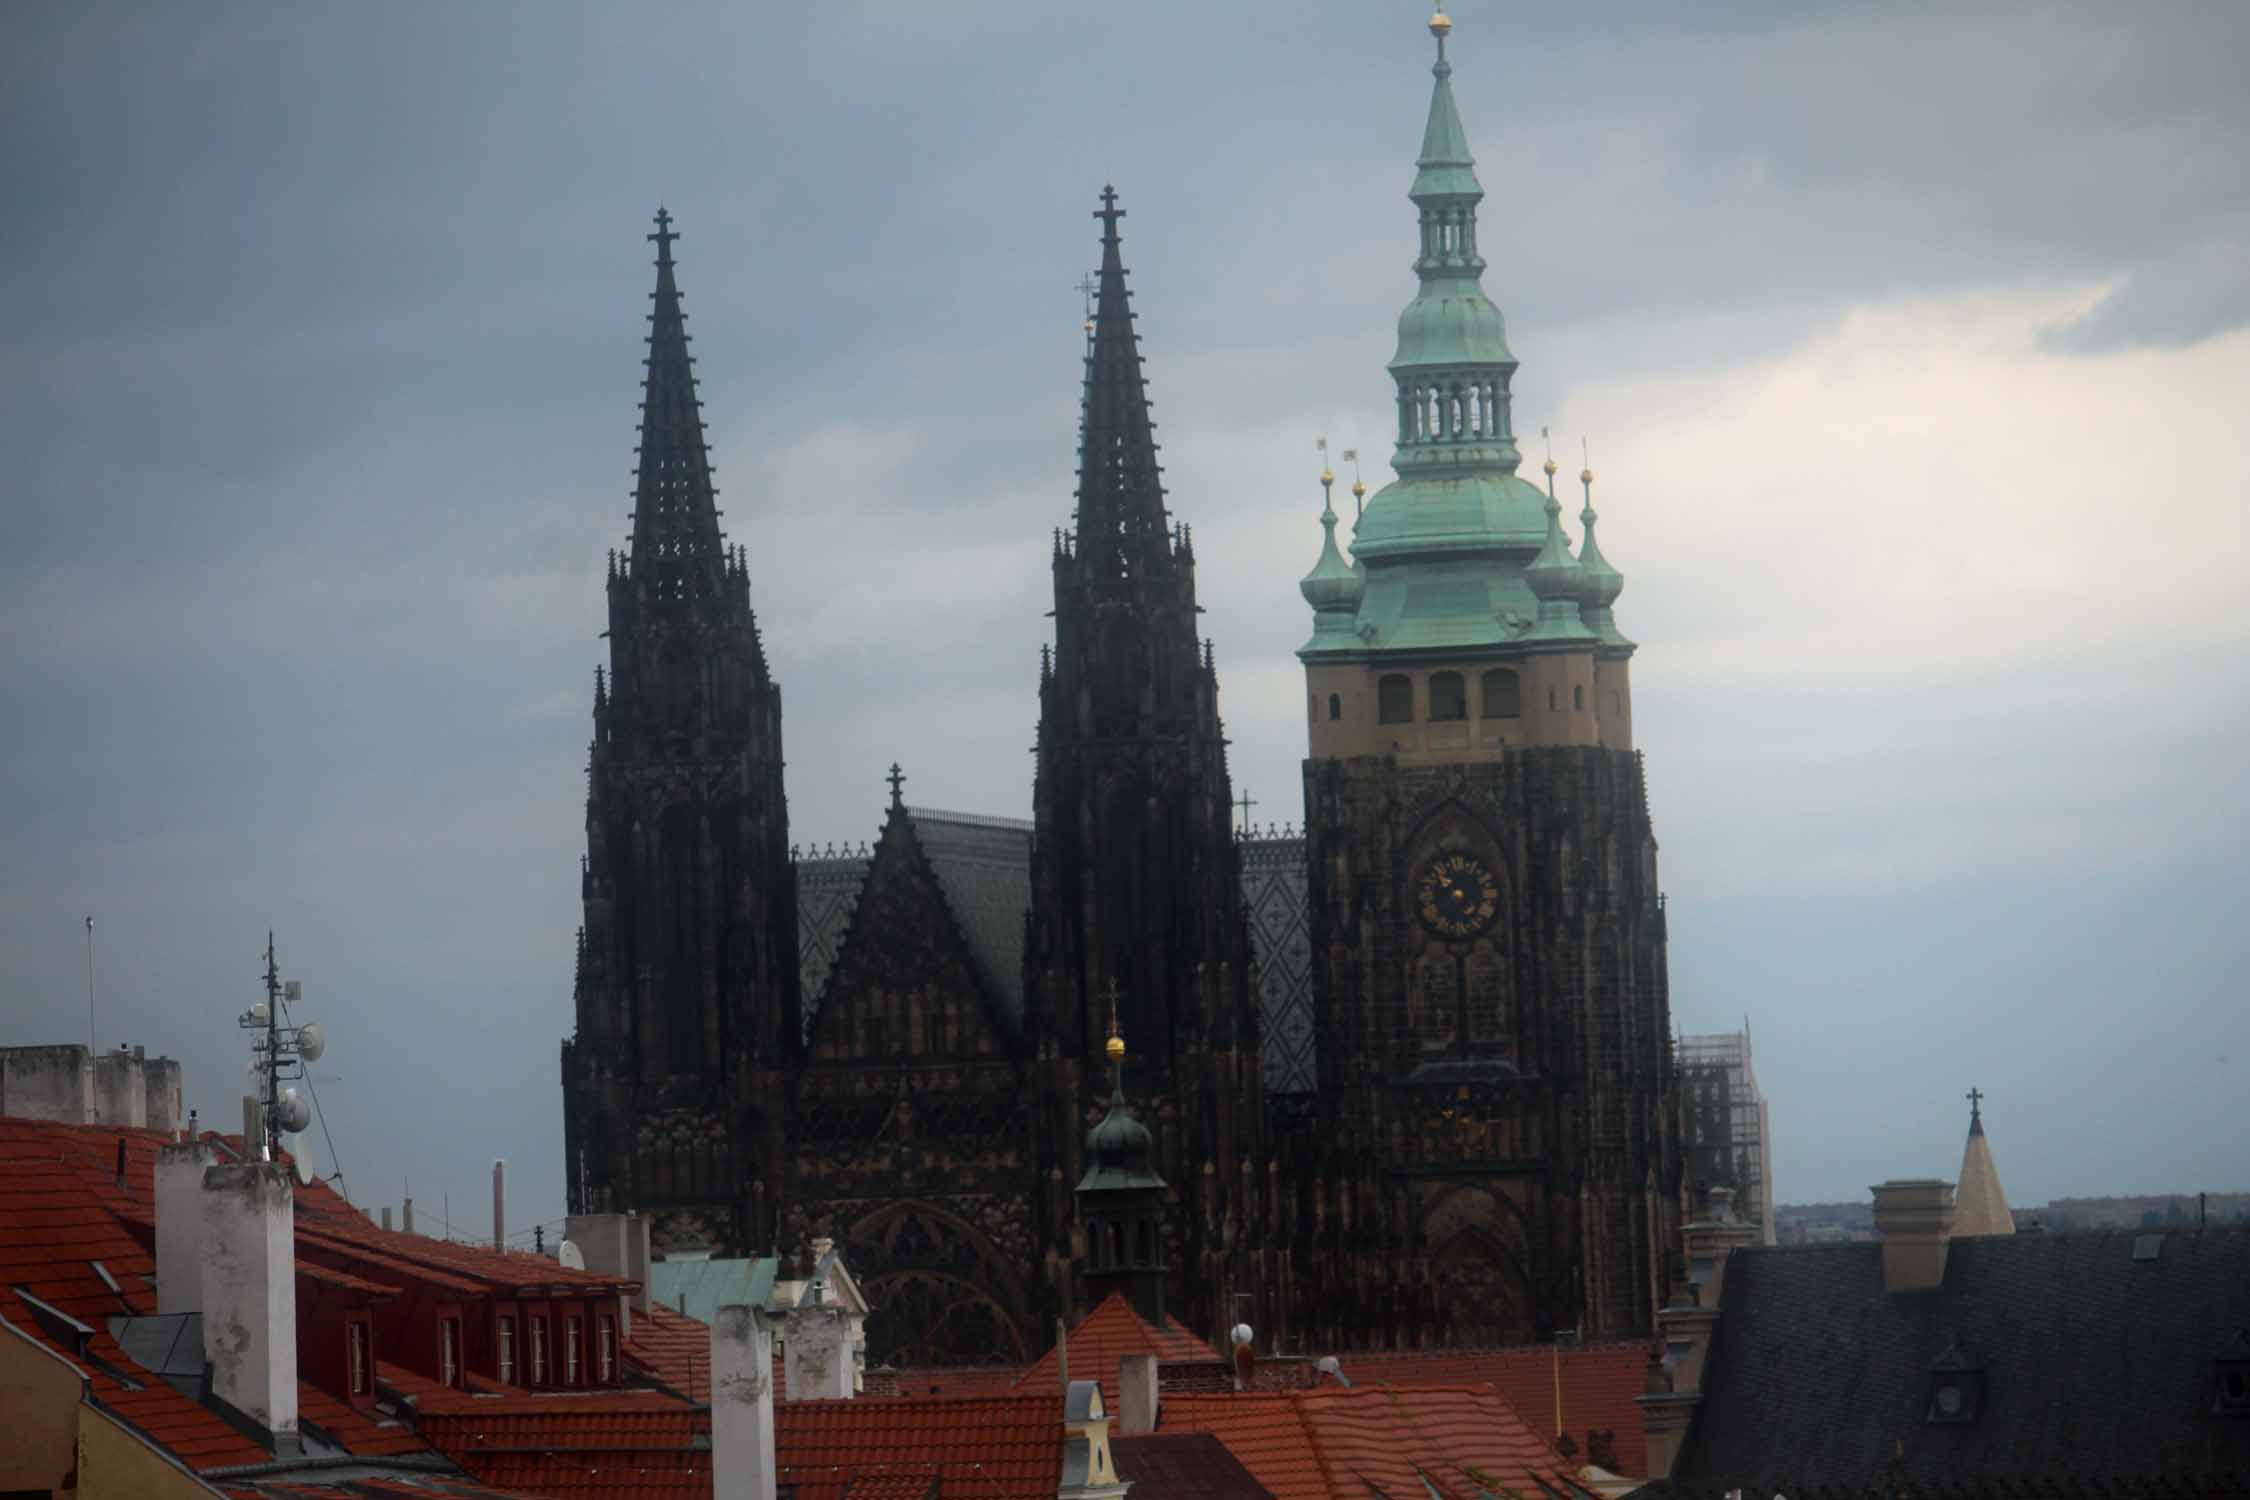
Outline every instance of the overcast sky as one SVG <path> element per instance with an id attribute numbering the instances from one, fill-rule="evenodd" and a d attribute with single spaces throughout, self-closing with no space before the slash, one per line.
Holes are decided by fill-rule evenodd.
<path id="1" fill-rule="evenodd" d="M 871 839 L 896 757 L 916 803 L 1026 816 L 1050 533 L 1072 505 L 1081 276 L 1096 263 L 1095 194 L 1116 182 L 1174 513 L 1194 526 L 1237 782 L 1276 820 L 1300 818 L 1302 575 L 1318 554 L 1315 436 L 1365 449 L 1371 486 L 1388 480 L 1391 328 L 1413 285 L 1410 184 L 1432 49 L 1412 2 L 843 4 L 11 6 L 0 20 L 0 452 L 6 453 L 0 603 L 0 1045 L 86 1037 L 85 914 L 96 916 L 98 1037 L 180 1056 L 206 1119 L 238 1119 L 246 1006 L 268 927 L 333 1042 L 316 1075 L 350 1194 L 485 1232 L 489 1160 L 509 1159 L 515 1227 L 562 1212 L 560 1094 L 603 556 L 626 532 L 653 209 L 669 205 L 730 535 L 748 547 L 756 605 L 784 692 L 793 837 Z M 2250 1187 L 2246 789 L 2250 336 L 2250 8 L 2229 4 L 1519 6 L 1460 0 L 1451 53 L 1483 185 L 1487 288 L 1510 318 L 1520 430 L 1590 440 L 1605 552 L 1620 569 L 1670 922 L 1674 1020 L 1690 1032 L 1753 1024 L 1782 1199 L 1859 1198 L 1879 1178 L 1953 1173 L 1974 1083 L 2010 1197 Z"/>

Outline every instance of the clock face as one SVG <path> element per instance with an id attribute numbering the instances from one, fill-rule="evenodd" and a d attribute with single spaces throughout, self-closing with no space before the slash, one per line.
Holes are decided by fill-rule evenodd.
<path id="1" fill-rule="evenodd" d="M 1434 859 L 1422 874 L 1417 887 L 1418 915 L 1425 926 L 1442 937 L 1457 939 L 1469 938 L 1484 930 L 1494 919 L 1498 896 L 1497 880 L 1481 862 L 1467 854 L 1443 854 Z"/>

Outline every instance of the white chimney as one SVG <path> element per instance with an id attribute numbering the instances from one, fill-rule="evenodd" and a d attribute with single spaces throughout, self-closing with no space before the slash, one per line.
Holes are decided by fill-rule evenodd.
<path id="1" fill-rule="evenodd" d="M 1120 1363 L 1118 1432 L 1122 1435 L 1139 1435 L 1155 1432 L 1158 1420 L 1160 1399 L 1156 1356 L 1152 1354 L 1123 1355 Z"/>
<path id="2" fill-rule="evenodd" d="M 651 1255 L 650 1220 L 633 1213 L 569 1215 L 565 1222 L 565 1242 L 576 1247 L 584 1268 L 636 1283 L 637 1291 L 620 1296 L 620 1338 L 630 1338 L 633 1312 L 648 1312 Z"/>
<path id="3" fill-rule="evenodd" d="M 216 1149 L 203 1140 L 159 1146 L 154 1177 L 155 1252 L 159 1314 L 196 1312 L 202 1305 L 201 1206 L 204 1173 L 220 1161 Z"/>
<path id="4" fill-rule="evenodd" d="M 713 1500 L 776 1500 L 777 1471 L 772 1384 L 772 1334 L 761 1311 L 742 1304 L 718 1307 L 712 1327 L 710 1349 Z"/>
<path id="5" fill-rule="evenodd" d="M 298 1389 L 292 1175 L 281 1163 L 251 1163 L 210 1166 L 203 1174 L 201 1203 L 202 1311 L 205 1356 L 212 1366 L 212 1393 L 273 1435 L 276 1453 L 296 1451 Z"/>

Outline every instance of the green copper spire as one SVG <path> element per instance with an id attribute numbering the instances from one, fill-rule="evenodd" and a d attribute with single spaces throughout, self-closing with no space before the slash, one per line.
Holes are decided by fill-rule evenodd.
<path id="1" fill-rule="evenodd" d="M 1522 460 L 1512 427 L 1512 379 L 1519 365 L 1508 345 L 1504 317 L 1482 288 L 1477 214 L 1483 195 L 1452 86 L 1453 69 L 1444 52 L 1452 22 L 1441 13 L 1429 22 L 1439 47 L 1412 191 L 1418 224 L 1417 289 L 1399 319 L 1396 351 L 1388 366 L 1397 400 L 1396 480 L 1371 498 L 1352 533 L 1351 553 L 1366 582 L 1350 636 L 1321 624 L 1302 653 L 1308 657 L 1483 649 L 1531 642 L 1539 606 L 1522 573 L 1550 533 L 1539 490 L 1516 474 Z"/>
<path id="2" fill-rule="evenodd" d="M 1440 11 L 1429 27 L 1438 41 L 1438 58 L 1433 71 L 1437 79 L 1418 163 L 1419 170 L 1410 196 L 1418 202 L 1428 198 L 1463 196 L 1481 199 L 1482 191 L 1473 171 L 1474 162 L 1450 87 L 1451 66 L 1444 56 L 1445 39 L 1452 24 Z"/>
<path id="3" fill-rule="evenodd" d="M 1538 601 L 1537 623 L 1529 639 L 1540 642 L 1586 642 L 1594 639 L 1594 633 L 1586 628 L 1580 613 L 1580 597 L 1585 585 L 1581 562 L 1572 556 L 1560 523 L 1561 505 L 1553 491 L 1554 471 L 1550 461 L 1548 472 L 1549 491 L 1545 502 L 1546 534 L 1540 551 L 1522 573 L 1523 580 Z"/>
<path id="4" fill-rule="evenodd" d="M 1324 468 L 1321 478 L 1324 500 L 1320 523 L 1324 532 L 1321 554 L 1314 568 L 1299 584 L 1302 595 L 1315 611 L 1315 635 L 1308 648 L 1333 640 L 1348 646 L 1356 644 L 1354 625 L 1357 610 L 1366 587 L 1362 570 L 1344 561 L 1336 542 L 1335 532 L 1338 521 L 1332 502 L 1333 473 Z"/>
<path id="5" fill-rule="evenodd" d="M 1580 613 L 1584 622 L 1601 640 L 1605 648 L 1620 648 L 1629 652 L 1636 644 L 1621 635 L 1615 624 L 1612 609 L 1624 586 L 1622 575 L 1610 565 L 1599 549 L 1595 532 L 1597 515 L 1591 500 L 1592 473 L 1590 466 L 1582 469 L 1580 478 L 1584 492 L 1584 504 L 1580 516 L 1583 532 L 1583 541 L 1579 557 L 1581 578 Z"/>

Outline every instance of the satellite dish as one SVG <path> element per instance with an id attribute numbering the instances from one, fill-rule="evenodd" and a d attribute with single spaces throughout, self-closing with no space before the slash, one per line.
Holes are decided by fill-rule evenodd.
<path id="1" fill-rule="evenodd" d="M 297 1029 L 296 1046 L 302 1060 L 309 1063 L 318 1060 L 325 1052 L 325 1031 L 318 1023 L 310 1023 Z"/>
<path id="2" fill-rule="evenodd" d="M 293 1161 L 295 1173 L 300 1184 L 309 1185 L 315 1178 L 311 1156 L 311 1144 L 309 1136 L 297 1135 L 287 1145 Z"/>
<path id="3" fill-rule="evenodd" d="M 1231 1336 L 1232 1343 L 1237 1346 L 1246 1346 L 1252 1343 L 1253 1337 L 1253 1331 L 1250 1325 L 1246 1323 L 1239 1323 L 1233 1328 Z"/>
<path id="4" fill-rule="evenodd" d="M 584 1270 L 585 1266 L 582 1254 L 578 1246 L 572 1241 L 566 1239 L 559 1242 L 558 1253 L 559 1264 L 565 1269 Z"/>
<path id="5" fill-rule="evenodd" d="M 312 1121 L 312 1113 L 310 1103 L 293 1089 L 284 1089 L 281 1094 L 277 1110 L 279 1126 L 282 1131 L 290 1133 L 303 1132 Z"/>

